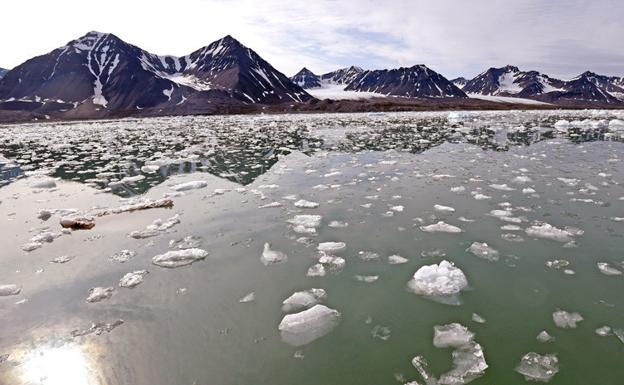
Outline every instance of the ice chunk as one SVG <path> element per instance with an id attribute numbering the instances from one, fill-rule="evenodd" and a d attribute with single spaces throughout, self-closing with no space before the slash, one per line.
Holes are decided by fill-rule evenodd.
<path id="1" fill-rule="evenodd" d="M 597 328 L 595 331 L 596 334 L 600 336 L 606 336 L 610 335 L 612 330 L 611 327 L 607 326 L 604 326 Z"/>
<path id="2" fill-rule="evenodd" d="M 547 331 L 543 330 L 536 336 L 537 341 L 545 343 L 550 342 L 552 342 L 556 339 L 550 335 Z"/>
<path id="3" fill-rule="evenodd" d="M 483 375 L 488 367 L 484 355 L 481 345 L 473 341 L 465 345 L 459 347 L 452 352 L 453 366 L 451 370 L 441 375 L 438 382 L 441 385 L 461 385 L 466 384 Z"/>
<path id="4" fill-rule="evenodd" d="M 310 308 L 301 312 L 284 316 L 278 327 L 283 341 L 292 346 L 300 346 L 305 345 L 331 332 L 339 322 L 341 315 L 338 311 L 327 307 L 323 305 L 318 304 Z"/>
<path id="5" fill-rule="evenodd" d="M 601 262 L 597 263 L 597 266 L 601 273 L 602 273 L 609 276 L 622 275 L 622 271 L 619 270 L 614 267 L 610 264 L 605 262 Z"/>
<path id="6" fill-rule="evenodd" d="M 419 295 L 430 296 L 452 296 L 457 294 L 468 286 L 467 280 L 463 272 L 458 268 L 453 265 L 453 263 L 444 260 L 437 264 L 423 266 L 414 273 L 412 280 L 409 281 L 408 286 L 413 292 Z"/>
<path id="7" fill-rule="evenodd" d="M 366 261 L 378 260 L 380 258 L 379 254 L 371 251 L 359 251 L 358 254 L 358 256 L 361 260 Z"/>
<path id="8" fill-rule="evenodd" d="M 435 224 L 433 224 L 426 226 L 420 226 L 420 229 L 425 232 L 434 232 L 455 233 L 461 233 L 462 231 L 460 228 L 446 223 L 442 221 L 440 221 Z"/>
<path id="9" fill-rule="evenodd" d="M 503 191 L 514 191 L 515 189 L 511 187 L 506 184 L 491 184 L 490 187 L 496 190 Z"/>
<path id="10" fill-rule="evenodd" d="M 92 229 L 95 225 L 94 218 L 87 216 L 74 216 L 70 217 L 64 217 L 60 219 L 60 224 L 63 228 L 80 229 Z"/>
<path id="11" fill-rule="evenodd" d="M 18 286 L 14 284 L 0 284 L 0 296 L 7 296 L 18 295 L 21 291 L 21 287 Z"/>
<path id="12" fill-rule="evenodd" d="M 110 257 L 109 258 L 110 260 L 115 262 L 124 263 L 126 262 L 135 256 L 136 256 L 136 253 L 132 251 L 125 249 L 115 253 Z"/>
<path id="13" fill-rule="evenodd" d="M 281 207 L 282 205 L 281 203 L 276 201 L 277 202 L 273 202 L 259 206 L 258 208 L 262 209 L 267 208 L 272 208 Z"/>
<path id="14" fill-rule="evenodd" d="M 114 291 L 114 287 L 95 287 L 89 290 L 89 295 L 86 300 L 89 303 L 93 303 L 102 301 L 109 298 L 113 295 Z"/>
<path id="15" fill-rule="evenodd" d="M 282 302 L 282 311 L 287 312 L 300 311 L 300 310 L 309 308 L 317 304 L 321 301 L 326 299 L 327 295 L 325 290 L 313 288 L 308 290 L 296 292 Z"/>
<path id="16" fill-rule="evenodd" d="M 184 191 L 203 188 L 207 187 L 208 183 L 205 181 L 200 180 L 198 181 L 191 181 L 179 184 L 172 186 L 172 189 L 179 192 Z"/>
<path id="17" fill-rule="evenodd" d="M 355 275 L 354 277 L 357 281 L 367 283 L 372 283 L 376 282 L 379 278 L 379 276 L 377 275 Z"/>
<path id="18" fill-rule="evenodd" d="M 326 271 L 324 265 L 320 263 L 319 263 L 310 267 L 307 272 L 307 276 L 310 277 L 323 277 L 326 275 Z"/>
<path id="19" fill-rule="evenodd" d="M 261 261 L 264 265 L 268 265 L 286 262 L 287 260 L 287 256 L 285 253 L 271 249 L 270 243 L 266 243 L 265 242 L 263 252 L 261 257 Z"/>
<path id="20" fill-rule="evenodd" d="M 547 223 L 544 223 L 540 225 L 534 225 L 526 229 L 525 230 L 526 234 L 530 236 L 538 238 L 542 238 L 556 241 L 561 242 L 568 242 L 572 241 L 572 234 L 568 231 L 557 228 Z"/>
<path id="21" fill-rule="evenodd" d="M 176 250 L 169 251 L 163 254 L 157 255 L 152 258 L 152 263 L 159 266 L 169 268 L 174 268 L 191 264 L 197 261 L 205 258 L 208 254 L 208 252 L 202 249 L 196 248 L 190 248 L 192 249 Z"/>
<path id="22" fill-rule="evenodd" d="M 479 315 L 480 314 L 474 313 L 473 313 L 471 318 L 474 322 L 481 323 L 481 324 L 486 322 L 486 319 Z"/>
<path id="23" fill-rule="evenodd" d="M 553 354 L 541 355 L 534 352 L 530 352 L 523 356 L 519 364 L 515 369 L 515 371 L 523 375 L 527 381 L 535 381 L 548 382 L 559 370 L 557 357 Z"/>
<path id="24" fill-rule="evenodd" d="M 349 224 L 347 222 L 339 221 L 331 221 L 328 225 L 328 227 L 333 228 L 344 228 L 348 227 Z"/>
<path id="25" fill-rule="evenodd" d="M 109 333 L 110 332 L 117 327 L 123 324 L 124 322 L 121 318 L 112 322 L 104 322 L 92 323 L 90 327 L 86 329 L 80 330 L 78 329 L 72 330 L 71 335 L 72 337 L 76 337 L 83 336 L 91 334 L 100 335 L 105 332 Z"/>
<path id="26" fill-rule="evenodd" d="M 250 292 L 239 300 L 239 303 L 247 303 L 255 301 L 255 292 Z"/>
<path id="27" fill-rule="evenodd" d="M 560 310 L 556 310 L 552 315 L 553 320 L 556 325 L 561 328 L 577 328 L 577 322 L 583 321 L 583 317 L 578 313 L 574 312 L 575 313 L 570 313 L 566 311 Z"/>
<path id="28" fill-rule="evenodd" d="M 453 212 L 455 212 L 455 210 L 453 207 L 440 205 L 435 203 L 434 208 L 436 211 L 452 213 Z"/>
<path id="29" fill-rule="evenodd" d="M 399 255 L 392 255 L 388 257 L 388 263 L 391 264 L 401 264 L 405 263 L 409 261 L 408 259 Z"/>
<path id="30" fill-rule="evenodd" d="M 319 244 L 317 248 L 318 250 L 327 253 L 334 253 L 342 251 L 346 248 L 346 244 L 343 242 L 324 242 Z"/>
<path id="31" fill-rule="evenodd" d="M 438 325 L 434 326 L 434 334 L 433 343 L 435 347 L 440 348 L 454 347 L 455 348 L 467 344 L 473 340 L 474 333 L 470 332 L 466 327 L 458 323 L 451 323 L 451 324 L 440 326 Z"/>
<path id="32" fill-rule="evenodd" d="M 499 252 L 491 247 L 486 243 L 477 242 L 473 242 L 470 247 L 465 250 L 469 252 L 478 257 L 490 261 L 499 261 Z"/>
<path id="33" fill-rule="evenodd" d="M 133 288 L 140 284 L 144 281 L 145 277 L 148 273 L 148 270 L 138 270 L 126 274 L 120 279 L 119 284 L 120 287 Z"/>
<path id="34" fill-rule="evenodd" d="M 298 233 L 307 234 L 316 234 L 316 229 L 320 226 L 322 218 L 320 215 L 294 215 L 296 216 L 286 221 L 293 226 L 293 230 Z"/>
<path id="35" fill-rule="evenodd" d="M 302 199 L 297 201 L 293 204 L 297 207 L 302 208 L 313 209 L 319 207 L 319 203 L 305 200 Z"/>

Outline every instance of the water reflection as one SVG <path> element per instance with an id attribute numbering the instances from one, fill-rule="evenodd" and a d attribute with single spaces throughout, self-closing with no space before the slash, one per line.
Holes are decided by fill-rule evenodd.
<path id="1" fill-rule="evenodd" d="M 0 153 L 11 160 L 9 165 L 0 166 L 0 186 L 35 171 L 68 180 L 76 180 L 124 197 L 140 194 L 163 182 L 171 175 L 204 171 L 246 186 L 273 166 L 281 156 L 296 150 L 308 154 L 321 150 L 348 152 L 397 150 L 418 153 L 446 142 L 474 144 L 486 150 L 507 151 L 513 146 L 527 146 L 546 139 L 562 137 L 574 143 L 601 140 L 624 140 L 622 132 L 610 133 L 608 119 L 618 117 L 617 113 L 589 111 L 569 112 L 436 113 L 303 115 L 204 117 L 188 117 L 10 126 L 1 128 L 4 137 L 0 144 Z M 555 129 L 556 122 L 564 118 L 573 120 L 565 130 Z"/>
<path id="2" fill-rule="evenodd" d="M 20 365 L 19 370 L 21 374 L 21 379 L 24 384 L 51 385 L 96 385 L 96 379 L 91 375 L 92 369 L 89 365 L 89 362 L 81 346 L 73 343 L 69 343 L 58 347 L 50 346 L 39 347 L 27 353 L 22 364 Z"/>

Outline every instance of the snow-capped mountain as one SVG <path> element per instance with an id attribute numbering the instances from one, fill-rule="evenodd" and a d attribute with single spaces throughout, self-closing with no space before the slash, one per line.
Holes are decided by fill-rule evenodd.
<path id="1" fill-rule="evenodd" d="M 621 78 L 602 76 L 588 71 L 569 81 L 559 80 L 540 73 L 536 71 L 521 71 L 515 66 L 508 65 L 500 68 L 491 68 L 472 79 L 461 89 L 469 94 L 475 94 L 526 98 L 550 102 L 556 102 L 577 103 L 583 101 L 612 104 L 619 102 L 618 98 L 624 97 L 624 89 L 617 83 Z"/>
<path id="2" fill-rule="evenodd" d="M 356 66 L 351 66 L 349 67 L 343 68 L 321 75 L 320 79 L 324 82 L 330 84 L 341 84 L 346 86 L 350 83 L 359 75 L 365 71 L 361 68 Z"/>
<path id="3" fill-rule="evenodd" d="M 123 111 L 158 107 L 169 108 L 187 103 L 267 103 L 298 102 L 313 99 L 302 88 L 294 84 L 284 75 L 275 69 L 252 50 L 246 47 L 229 35 L 184 57 L 158 56 L 127 43 L 112 34 L 89 32 L 88 34 L 44 55 L 33 58 L 9 71 L 0 82 L 0 100 L 62 103 L 64 108 L 90 108 L 95 110 Z"/>
<path id="4" fill-rule="evenodd" d="M 465 98 L 466 94 L 443 76 L 423 65 L 416 65 L 412 67 L 402 67 L 397 69 L 366 71 L 356 76 L 354 80 L 347 85 L 346 90 L 380 93 L 386 95 L 417 98 L 448 97 Z"/>
<path id="5" fill-rule="evenodd" d="M 291 77 L 291 81 L 304 89 L 318 88 L 321 87 L 321 77 L 304 67 L 295 75 Z"/>
<path id="6" fill-rule="evenodd" d="M 457 77 L 459 78 L 452 79 L 451 82 L 459 88 L 461 89 L 468 83 L 468 79 L 467 79 L 463 77 Z"/>
<path id="7" fill-rule="evenodd" d="M 0 78 L 1 80 L 8 71 L 7 69 L 1 68 L 0 69 Z"/>

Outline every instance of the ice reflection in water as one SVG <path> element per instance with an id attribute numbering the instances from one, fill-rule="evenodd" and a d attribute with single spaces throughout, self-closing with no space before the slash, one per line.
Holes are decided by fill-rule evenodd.
<path id="1" fill-rule="evenodd" d="M 27 352 L 24 356 L 20 365 L 18 366 L 19 376 L 23 384 L 34 385 L 97 385 L 99 382 L 93 372 L 93 368 L 85 352 L 81 346 L 75 343 L 67 343 L 59 346 L 49 345 L 40 346 Z"/>

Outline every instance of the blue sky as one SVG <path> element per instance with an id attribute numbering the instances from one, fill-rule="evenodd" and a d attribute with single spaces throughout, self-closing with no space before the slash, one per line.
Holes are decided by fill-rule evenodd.
<path id="1" fill-rule="evenodd" d="M 471 77 L 492 66 L 514 64 L 525 70 L 533 69 L 566 79 L 589 69 L 601 73 L 624 76 L 624 0 L 528 0 L 507 1 L 493 0 L 342 0 L 290 0 L 179 0 L 175 2 L 160 0 L 101 0 L 97 6 L 77 0 L 32 0 L 7 2 L 2 5 L 3 21 L 0 25 L 0 67 L 12 67 L 36 55 L 45 53 L 91 30 L 114 33 L 124 40 L 157 54 L 184 55 L 229 33 L 256 51 L 281 71 L 291 75 L 304 66 L 319 73 L 354 64 L 367 69 L 386 68 L 424 64 L 450 78 L 457 76 Z"/>

